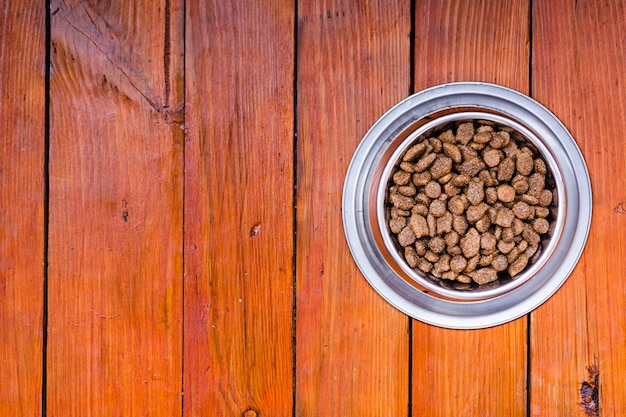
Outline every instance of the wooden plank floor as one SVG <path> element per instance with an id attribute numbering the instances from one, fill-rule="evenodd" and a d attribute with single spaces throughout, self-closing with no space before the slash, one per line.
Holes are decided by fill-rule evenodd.
<path id="1" fill-rule="evenodd" d="M 213 0 L 101 1 L 0 1 L 0 416 L 577 416 L 626 416 L 626 151 L 622 138 L 626 125 L 626 34 L 626 2 L 583 0 L 442 0 L 358 1 L 285 0 L 230 2 Z M 507 324 L 483 330 L 448 330 L 424 324 L 397 311 L 373 290 L 357 269 L 345 241 L 341 216 L 342 187 L 349 162 L 362 136 L 385 110 L 412 93 L 440 83 L 472 80 L 498 83 L 532 96 L 552 110 L 573 134 L 587 162 L 593 189 L 593 217 L 588 244 L 578 265 L 564 286 L 536 311 Z"/>

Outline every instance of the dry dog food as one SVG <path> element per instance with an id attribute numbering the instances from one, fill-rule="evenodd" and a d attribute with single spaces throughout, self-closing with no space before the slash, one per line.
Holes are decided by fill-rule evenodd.
<path id="1" fill-rule="evenodd" d="M 554 181 L 543 157 L 529 142 L 516 132 L 488 121 L 471 120 L 450 125 L 436 135 L 424 137 L 406 151 L 389 181 L 387 205 L 388 225 L 408 264 L 431 277 L 465 284 L 482 285 L 507 277 L 514 278 L 524 270 L 541 251 L 542 242 L 548 235 L 554 220 L 556 204 Z"/>

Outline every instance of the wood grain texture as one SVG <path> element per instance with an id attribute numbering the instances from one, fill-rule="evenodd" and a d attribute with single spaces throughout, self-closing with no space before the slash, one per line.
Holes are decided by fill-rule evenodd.
<path id="1" fill-rule="evenodd" d="M 103 2 L 51 1 L 50 158 L 49 296 L 47 416 L 176 416 L 182 413 L 182 260 L 183 132 L 178 111 L 183 107 L 182 39 L 184 19 L 182 1 L 166 0 L 158 2 Z"/>
<path id="2" fill-rule="evenodd" d="M 526 416 L 527 320 L 523 317 L 512 322 L 489 329 L 466 331 L 450 330 L 429 326 L 417 321 L 413 321 L 413 415 L 445 416 L 460 415 Z M 415 21 L 415 89 L 419 90 L 441 83 L 457 81 L 479 81 L 497 83 L 528 94 L 529 82 L 529 2 L 471 1 L 441 1 L 417 2 Z"/>
<path id="3" fill-rule="evenodd" d="M 580 262 L 566 283 L 553 297 L 532 315 L 531 352 L 531 389 L 532 415 L 581 415 L 581 383 L 589 379 L 588 366 L 597 363 L 599 368 L 600 394 L 600 416 L 626 415 L 626 387 L 623 382 L 626 365 L 626 318 L 623 313 L 626 308 L 626 261 L 624 257 L 626 237 L 626 153 L 622 138 L 625 129 L 626 95 L 622 87 L 626 81 L 626 61 L 623 28 L 626 24 L 626 6 L 623 1 L 603 2 L 533 1 L 533 94 L 557 115 L 569 129 L 582 151 L 590 173 L 593 195 L 593 216 L 589 238 Z"/>
<path id="4" fill-rule="evenodd" d="M 292 383 L 293 251 L 293 149 L 294 4 L 289 1 L 233 2 L 195 0 L 187 2 L 186 73 L 186 116 L 187 124 L 185 209 L 185 416 L 287 416 L 292 414 Z"/>
<path id="5" fill-rule="evenodd" d="M 377 294 L 359 272 L 351 256 L 344 236 L 341 211 L 343 183 L 352 154 L 364 134 L 380 115 L 395 103 L 408 95 L 410 82 L 410 6 L 408 0 L 398 3 L 337 1 L 330 3 L 301 1 L 298 6 L 298 69 L 297 234 L 296 412 L 298 416 L 405 416 L 408 409 L 408 319 Z"/>
<path id="6" fill-rule="evenodd" d="M 27 1 L 23 2 L 10 2 L 0 6 L 0 247 L 0 416 L 33 416 L 41 414 L 42 391 L 42 375 L 44 259 L 44 216 L 45 92 L 45 6 L 42 2 Z"/>

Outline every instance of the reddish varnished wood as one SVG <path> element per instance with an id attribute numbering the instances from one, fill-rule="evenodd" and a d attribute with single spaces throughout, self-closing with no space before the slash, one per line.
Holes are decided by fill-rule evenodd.
<path id="1" fill-rule="evenodd" d="M 32 416 L 41 415 L 44 282 L 44 199 L 45 111 L 45 4 L 40 1 L 7 2 L 0 9 L 0 416 Z"/>
<path id="2" fill-rule="evenodd" d="M 290 416 L 292 411 L 293 232 L 293 102 L 294 50 L 293 3 L 289 1 L 268 2 L 262 5 L 255 2 L 187 1 L 186 104 L 185 267 L 185 415 L 224 416 Z"/>
<path id="3" fill-rule="evenodd" d="M 527 320 L 523 317 L 507 324 L 483 330 L 459 331 L 434 327 L 413 321 L 413 415 L 444 416 L 459 415 L 508 416 L 526 416 Z M 415 18 L 415 89 L 419 90 L 437 84 L 456 81 L 477 81 L 498 83 L 528 94 L 529 82 L 529 2 L 525 0 L 509 2 L 491 1 L 433 1 L 416 4 Z"/>
<path id="4" fill-rule="evenodd" d="M 182 42 L 183 14 L 182 0 L 156 2 L 103 2 L 51 1 L 50 156 L 49 289 L 48 295 L 47 416 L 174 416 L 182 414 L 182 253 L 183 133 L 179 112 L 183 106 Z"/>

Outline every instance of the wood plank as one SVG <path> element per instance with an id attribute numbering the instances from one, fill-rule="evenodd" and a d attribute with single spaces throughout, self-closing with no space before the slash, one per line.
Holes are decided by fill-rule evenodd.
<path id="1" fill-rule="evenodd" d="M 45 5 L 42 1 L 7 2 L 0 9 L 0 98 L 0 217 L 0 373 L 2 381 L 0 391 L 0 415 L 13 416 L 41 415 L 42 389 L 42 376 L 44 257 L 44 203 L 45 105 Z"/>
<path id="2" fill-rule="evenodd" d="M 526 416 L 527 319 L 523 317 L 507 324 L 488 329 L 465 331 L 442 329 L 414 321 L 412 329 L 413 339 L 413 415 L 445 416 L 462 415 Z M 469 3 L 455 0 L 445 1 L 432 0 L 418 3 L 415 12 L 415 89 L 418 90 L 441 83 L 457 81 L 479 81 L 497 83 L 528 94 L 529 83 L 528 74 L 529 60 L 527 45 L 529 41 L 529 1 L 523 0 L 510 2 L 492 1 L 473 1 Z"/>
<path id="3" fill-rule="evenodd" d="M 52 41 L 50 96 L 50 163 L 49 298 L 47 414 L 53 416 L 175 416 L 182 414 L 182 217 L 184 132 L 180 122 L 183 99 L 182 47 L 184 18 L 182 1 L 87 2 L 53 0 L 51 6 Z"/>
<path id="4" fill-rule="evenodd" d="M 294 5 L 291 1 L 255 2 L 194 1 L 187 1 L 186 94 L 187 133 L 185 191 L 185 415 L 228 416 L 289 416 L 292 412 L 293 230 L 293 147 Z"/>
<path id="5" fill-rule="evenodd" d="M 300 416 L 393 416 L 406 415 L 408 406 L 408 319 L 376 293 L 359 272 L 350 254 L 343 232 L 341 209 L 344 178 L 353 153 L 364 134 L 382 113 L 410 92 L 410 1 L 403 1 L 390 6 L 381 2 L 335 1 L 332 6 L 321 2 L 301 1 L 298 5 L 298 58 L 297 91 L 298 95 L 297 208 L 297 310 L 296 413 Z"/>
<path id="6" fill-rule="evenodd" d="M 622 138 L 625 129 L 626 95 L 622 87 L 626 81 L 626 57 L 623 47 L 624 41 L 623 28 L 626 24 L 625 5 L 623 1 L 607 2 L 581 1 L 534 1 L 533 6 L 533 94 L 562 120 L 577 141 L 585 158 L 590 174 L 593 193 L 593 215 L 590 234 L 580 262 L 566 283 L 553 298 L 532 315 L 531 352 L 532 376 L 531 387 L 532 415 L 582 415 L 581 384 L 590 378 L 587 367 L 597 362 L 599 370 L 600 392 L 600 416 L 624 415 L 626 411 L 626 387 L 623 382 L 626 363 L 626 318 L 623 313 L 626 308 L 626 262 L 623 257 L 626 240 L 626 154 Z"/>

